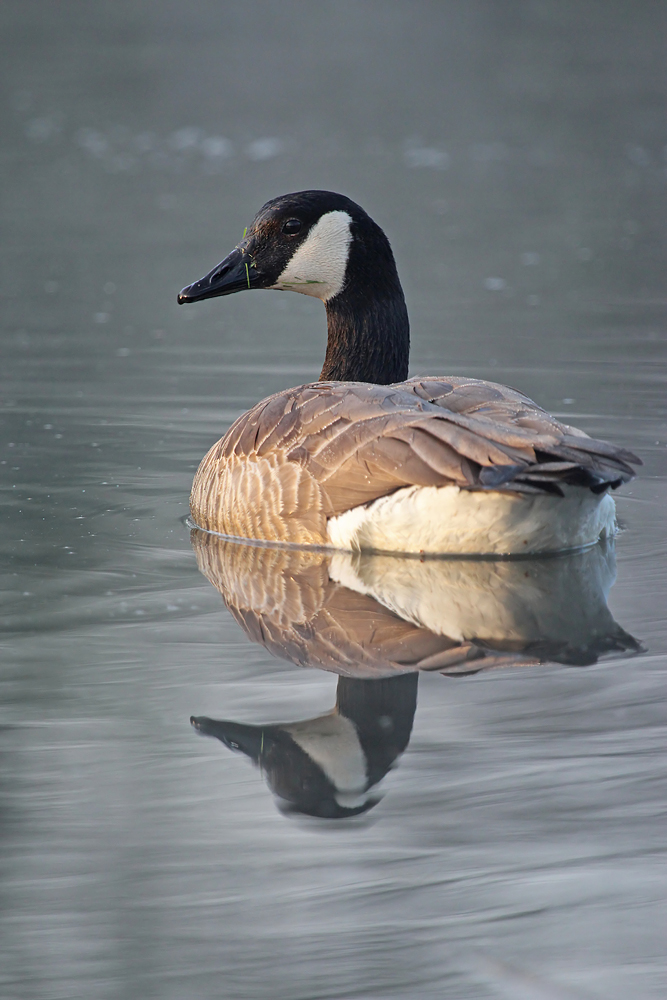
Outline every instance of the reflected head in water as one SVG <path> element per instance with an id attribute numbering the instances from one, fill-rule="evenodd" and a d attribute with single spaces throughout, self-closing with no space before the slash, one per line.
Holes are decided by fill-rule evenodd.
<path id="1" fill-rule="evenodd" d="M 466 676 L 490 669 L 533 666 L 550 661 L 579 666 L 595 663 L 602 654 L 638 652 L 641 645 L 616 623 L 607 606 L 607 596 L 616 576 L 613 545 L 601 545 L 573 555 L 529 560 L 414 559 L 393 556 L 320 551 L 238 544 L 208 533 L 193 530 L 192 541 L 200 569 L 222 595 L 225 604 L 250 639 L 284 660 L 339 673 L 337 704 L 331 713 L 309 720 L 277 725 L 248 725 L 199 717 L 191 720 L 197 730 L 252 758 L 262 769 L 272 790 L 286 809 L 320 817 L 341 818 L 364 812 L 377 802 L 371 791 L 408 745 L 415 710 L 419 671 L 436 671 L 448 676 Z"/>
<path id="2" fill-rule="evenodd" d="M 282 810 L 333 819 L 355 816 L 367 811 L 380 801 L 372 792 L 408 744 L 415 712 L 418 675 L 413 673 L 373 681 L 339 677 L 336 705 L 332 712 L 312 719 L 277 725 L 247 725 L 225 720 L 193 717 L 190 723 L 202 734 L 216 737 L 228 747 L 249 757 L 260 767 Z"/>

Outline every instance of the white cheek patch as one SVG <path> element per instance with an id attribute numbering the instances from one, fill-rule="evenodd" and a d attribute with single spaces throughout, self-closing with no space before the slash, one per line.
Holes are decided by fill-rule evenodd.
<path id="1" fill-rule="evenodd" d="M 345 211 L 332 211 L 322 216 L 310 231 L 307 238 L 298 248 L 272 288 L 297 291 L 326 301 L 339 293 L 343 289 L 351 239 L 351 217 Z"/>
<path id="2" fill-rule="evenodd" d="M 283 728 L 310 758 L 319 765 L 338 793 L 356 795 L 363 793 L 367 781 L 366 762 L 355 727 L 351 721 L 341 715 L 330 713 L 324 716 L 298 723 L 294 723 Z"/>

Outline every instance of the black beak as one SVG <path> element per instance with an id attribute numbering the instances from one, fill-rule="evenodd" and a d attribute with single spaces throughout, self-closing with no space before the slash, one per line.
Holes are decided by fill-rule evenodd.
<path id="1" fill-rule="evenodd" d="M 193 727 L 201 734 L 215 737 L 221 741 L 228 747 L 233 750 L 242 752 L 257 764 L 264 750 L 264 735 L 262 726 L 246 725 L 225 720 L 216 720 L 205 717 L 191 717 L 190 721 Z"/>
<path id="2" fill-rule="evenodd" d="M 252 258 L 241 249 L 235 248 L 227 257 L 210 272 L 206 276 L 186 287 L 178 294 L 178 303 L 182 304 L 195 302 L 214 297 L 228 295 L 246 289 L 259 286 L 258 273 L 253 264 Z"/>

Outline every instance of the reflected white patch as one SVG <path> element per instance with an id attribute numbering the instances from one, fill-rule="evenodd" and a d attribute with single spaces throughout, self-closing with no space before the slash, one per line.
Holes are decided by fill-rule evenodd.
<path id="1" fill-rule="evenodd" d="M 285 726 L 284 729 L 309 757 L 320 766 L 338 792 L 350 795 L 358 795 L 364 791 L 367 781 L 366 762 L 364 754 L 359 742 L 357 731 L 353 723 L 343 716 L 333 713 L 314 719 Z"/>
<path id="2" fill-rule="evenodd" d="M 355 592 L 368 595 L 404 620 L 458 642 L 486 640 L 493 645 L 502 640 L 516 644 L 519 649 L 529 643 L 547 640 L 582 647 L 590 642 L 591 636 L 613 636 L 616 626 L 607 606 L 607 598 L 616 576 L 613 547 L 596 545 L 585 554 L 557 559 L 517 560 L 406 559 L 400 556 L 380 555 L 361 556 L 336 551 L 329 564 L 329 579 Z"/>
<path id="3" fill-rule="evenodd" d="M 340 807 L 350 809 L 355 809 L 365 806 L 369 800 L 369 794 L 358 795 L 343 793 L 336 793 L 334 797 Z"/>
<path id="4" fill-rule="evenodd" d="M 310 231 L 307 238 L 297 249 L 273 287 L 282 290 L 292 290 L 316 297 L 326 301 L 339 293 L 343 289 L 352 236 L 350 227 L 352 220 L 348 213 L 341 211 L 332 211 L 322 216 Z"/>

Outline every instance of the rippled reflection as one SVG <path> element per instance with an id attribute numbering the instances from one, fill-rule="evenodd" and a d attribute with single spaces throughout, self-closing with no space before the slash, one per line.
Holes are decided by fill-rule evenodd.
<path id="1" fill-rule="evenodd" d="M 348 677 L 339 677 L 336 704 L 331 712 L 312 719 L 278 725 L 258 726 L 200 717 L 190 720 L 198 731 L 218 738 L 229 748 L 244 753 L 260 766 L 282 809 L 328 818 L 340 818 L 365 812 L 379 801 L 372 791 L 408 744 L 416 708 L 418 674 L 412 673 L 374 680 L 361 680 Z"/>
<path id="2" fill-rule="evenodd" d="M 374 789 L 407 746 L 415 713 L 419 671 L 437 671 L 446 676 L 461 676 L 501 667 L 533 666 L 548 661 L 583 666 L 595 663 L 602 654 L 637 652 L 641 645 L 614 620 L 606 602 L 615 577 L 614 544 L 599 545 L 577 554 L 532 560 L 424 560 L 382 555 L 320 552 L 238 544 L 195 530 L 191 536 L 200 570 L 221 593 L 225 604 L 251 640 L 295 664 L 338 672 L 337 702 L 331 712 L 313 719 L 279 724 L 251 725 L 197 716 L 190 721 L 199 732 L 218 738 L 230 749 L 246 754 L 261 768 L 282 809 L 335 819 L 364 812 L 379 801 Z"/>

